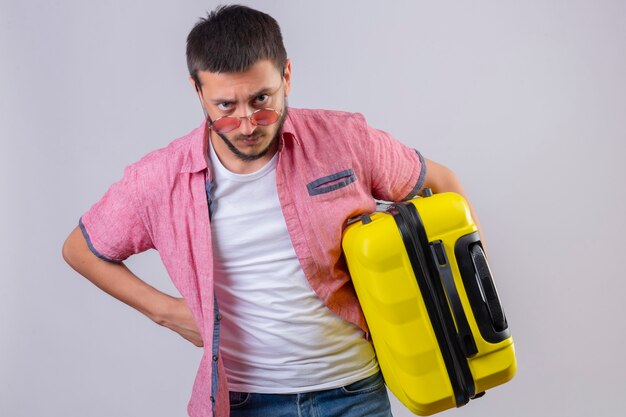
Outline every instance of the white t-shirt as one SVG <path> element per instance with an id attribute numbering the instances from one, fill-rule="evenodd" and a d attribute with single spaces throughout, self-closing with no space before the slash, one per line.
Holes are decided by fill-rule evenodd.
<path id="1" fill-rule="evenodd" d="M 220 326 L 220 351 L 226 368 L 230 390 L 263 393 L 293 393 L 340 387 L 369 376 L 378 371 L 374 350 L 358 327 L 340 318 L 327 308 L 310 287 L 302 270 L 292 245 L 282 213 L 276 187 L 276 172 L 277 154 L 266 166 L 251 174 L 234 174 L 223 167 L 211 146 L 210 152 L 215 180 L 214 198 L 215 204 L 211 225 L 214 251 L 215 289 L 222 319 Z"/>

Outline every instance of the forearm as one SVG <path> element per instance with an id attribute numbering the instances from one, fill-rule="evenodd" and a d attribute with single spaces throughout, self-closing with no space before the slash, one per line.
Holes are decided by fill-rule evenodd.
<path id="1" fill-rule="evenodd" d="M 427 175 L 423 186 L 431 189 L 433 193 L 453 192 L 459 194 L 467 201 L 472 218 L 478 229 L 484 246 L 484 238 L 478 217 L 463 187 L 461 182 L 453 171 L 444 166 L 426 159 Z"/>
<path id="2" fill-rule="evenodd" d="M 63 247 L 63 256 L 67 263 L 75 270 L 105 292 L 142 313 L 157 323 L 162 324 L 164 315 L 174 298 L 154 288 L 139 278 L 122 263 L 117 264 L 99 259 L 90 251 L 80 229 L 76 228 L 67 239 Z"/>

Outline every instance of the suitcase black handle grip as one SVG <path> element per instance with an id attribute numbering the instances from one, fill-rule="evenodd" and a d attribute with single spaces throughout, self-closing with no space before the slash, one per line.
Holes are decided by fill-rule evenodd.
<path id="1" fill-rule="evenodd" d="M 484 340 L 490 343 L 499 343 L 511 336 L 510 329 L 495 286 L 493 277 L 489 267 L 487 259 L 481 245 L 478 232 L 474 232 L 458 239 L 455 245 L 455 254 L 457 262 L 466 291 L 477 325 Z"/>
<path id="2" fill-rule="evenodd" d="M 501 331 L 507 328 L 507 323 L 497 292 L 490 269 L 486 260 L 485 254 L 480 245 L 475 244 L 470 247 L 470 254 L 476 273 L 476 278 L 492 321 L 493 326 L 496 331 Z"/>

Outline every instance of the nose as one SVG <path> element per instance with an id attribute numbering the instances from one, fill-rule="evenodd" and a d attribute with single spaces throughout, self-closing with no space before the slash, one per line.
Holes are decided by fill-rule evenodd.
<path id="1" fill-rule="evenodd" d="M 256 125 L 251 121 L 249 117 L 241 117 L 240 120 L 241 123 L 239 127 L 241 134 L 248 136 L 252 134 L 256 128 Z"/>

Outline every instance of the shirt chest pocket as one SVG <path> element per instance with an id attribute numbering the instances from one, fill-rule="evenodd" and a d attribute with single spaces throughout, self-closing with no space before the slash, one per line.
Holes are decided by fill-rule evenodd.
<path id="1" fill-rule="evenodd" d="M 349 168 L 320 177 L 308 183 L 306 186 L 308 193 L 314 200 L 324 200 L 337 198 L 345 195 L 351 192 L 355 187 L 355 182 L 357 179 L 353 169 Z"/>

